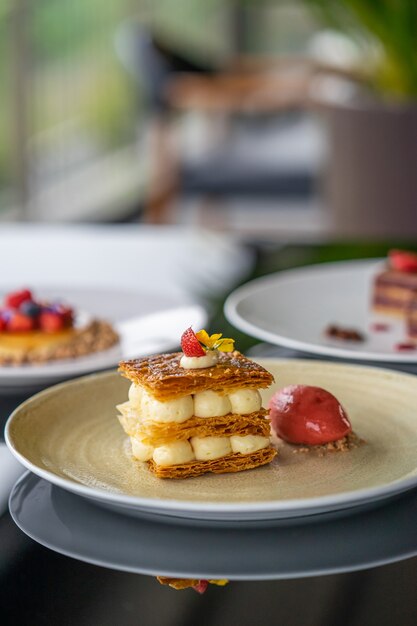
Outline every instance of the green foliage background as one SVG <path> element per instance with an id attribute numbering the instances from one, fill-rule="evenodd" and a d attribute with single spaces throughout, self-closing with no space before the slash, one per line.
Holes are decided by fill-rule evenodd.
<path id="1" fill-rule="evenodd" d="M 306 0 L 307 4 L 314 10 L 323 22 L 352 36 L 366 49 L 368 56 L 372 56 L 371 49 L 375 54 L 374 59 L 370 58 L 368 66 L 365 65 L 365 77 L 373 88 L 382 95 L 406 99 L 414 99 L 417 95 L 417 0 Z"/>

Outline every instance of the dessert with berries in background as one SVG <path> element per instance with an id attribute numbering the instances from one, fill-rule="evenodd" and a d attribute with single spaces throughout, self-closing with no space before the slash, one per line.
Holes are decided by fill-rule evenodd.
<path id="1" fill-rule="evenodd" d="M 119 342 L 119 337 L 108 322 L 80 315 L 71 307 L 61 301 L 47 301 L 36 298 L 30 289 L 26 288 L 6 294 L 0 309 L 0 366 L 41 363 L 59 359 L 72 359 L 109 348 Z"/>

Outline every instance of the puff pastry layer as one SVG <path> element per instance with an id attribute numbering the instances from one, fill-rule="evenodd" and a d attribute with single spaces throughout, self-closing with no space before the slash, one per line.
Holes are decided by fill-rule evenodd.
<path id="1" fill-rule="evenodd" d="M 230 393 L 238 389 L 251 388 L 268 388 L 274 381 L 273 376 L 261 366 L 236 351 L 229 353 L 220 353 L 218 363 L 212 367 L 201 369 L 186 369 L 179 366 L 182 353 L 166 354 L 120 362 L 119 371 L 135 384 L 143 386 L 154 398 L 160 401 L 165 401 L 206 390 L 210 390 L 220 393 Z"/>
<path id="2" fill-rule="evenodd" d="M 207 473 L 214 473 L 218 474 L 227 473 L 233 473 L 255 468 L 270 463 L 277 453 L 276 449 L 270 446 L 257 451 L 251 454 L 244 455 L 240 453 L 236 453 L 213 460 L 201 461 L 193 461 L 179 465 L 165 466 L 156 465 L 153 460 L 148 461 L 148 465 L 151 471 L 159 478 L 174 478 L 178 479 L 194 477 Z"/>

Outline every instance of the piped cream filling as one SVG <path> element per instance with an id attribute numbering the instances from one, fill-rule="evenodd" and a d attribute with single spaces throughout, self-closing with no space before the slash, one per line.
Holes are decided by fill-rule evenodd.
<path id="1" fill-rule="evenodd" d="M 195 394 L 193 398 L 194 404 L 194 415 L 198 417 L 209 417 L 222 416 L 232 412 L 232 406 L 228 396 L 226 395 L 221 395 L 210 390 L 206 390 Z"/>
<path id="2" fill-rule="evenodd" d="M 229 437 L 220 437 L 209 436 L 205 437 L 191 437 L 190 442 L 197 461 L 214 460 L 226 456 L 232 453 L 232 449 Z"/>
<path id="3" fill-rule="evenodd" d="M 131 442 L 132 452 L 133 457 L 140 461 L 145 462 L 151 459 L 153 456 L 155 448 L 153 446 L 145 444 L 140 438 L 135 436 L 130 438 Z"/>
<path id="4" fill-rule="evenodd" d="M 142 419 L 165 423 L 172 422 L 181 423 L 193 416 L 194 410 L 194 403 L 191 395 L 185 396 L 168 401 L 162 402 L 157 400 L 143 389 L 139 412 Z"/>
<path id="5" fill-rule="evenodd" d="M 162 466 L 168 466 L 182 464 L 193 461 L 195 458 L 194 452 L 188 440 L 176 441 L 157 447 L 153 451 L 153 459 L 156 464 Z"/>
<path id="6" fill-rule="evenodd" d="M 239 436 L 235 435 L 231 437 L 193 437 L 189 440 L 178 441 L 174 441 L 158 447 L 154 447 L 143 443 L 139 437 L 131 437 L 132 451 L 132 455 L 139 461 L 146 462 L 152 458 L 157 465 L 164 466 L 178 465 L 193 461 L 198 461 L 215 460 L 234 453 L 247 454 L 251 454 L 261 449 L 268 447 L 270 443 L 269 437 L 252 435 Z"/>
<path id="7" fill-rule="evenodd" d="M 186 369 L 203 369 L 214 366 L 218 362 L 219 358 L 219 354 L 218 350 L 208 350 L 204 356 L 190 357 L 183 355 L 180 360 L 180 366 Z"/>
<path id="8" fill-rule="evenodd" d="M 171 422 L 181 423 L 193 416 L 202 417 L 211 417 L 222 416 L 230 413 L 245 415 L 258 411 L 263 407 L 259 391 L 255 389 L 241 389 L 229 394 L 220 394 L 209 390 L 163 402 L 157 400 L 142 387 L 132 384 L 129 389 L 129 400 L 117 407 L 122 414 L 137 414 L 138 421 Z"/>

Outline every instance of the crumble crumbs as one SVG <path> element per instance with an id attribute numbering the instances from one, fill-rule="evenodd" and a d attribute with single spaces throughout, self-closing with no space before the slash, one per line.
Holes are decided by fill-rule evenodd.
<path id="1" fill-rule="evenodd" d="M 324 456 L 328 453 L 349 451 L 367 443 L 356 434 L 356 433 L 352 432 L 338 440 L 324 444 L 308 446 L 304 445 L 297 445 L 292 454 L 316 452 L 320 456 Z"/>
<path id="2" fill-rule="evenodd" d="M 365 341 L 365 335 L 356 329 L 343 327 L 335 324 L 330 324 L 324 331 L 324 335 L 332 339 L 338 339 L 348 341 L 357 342 L 361 342 Z"/>

